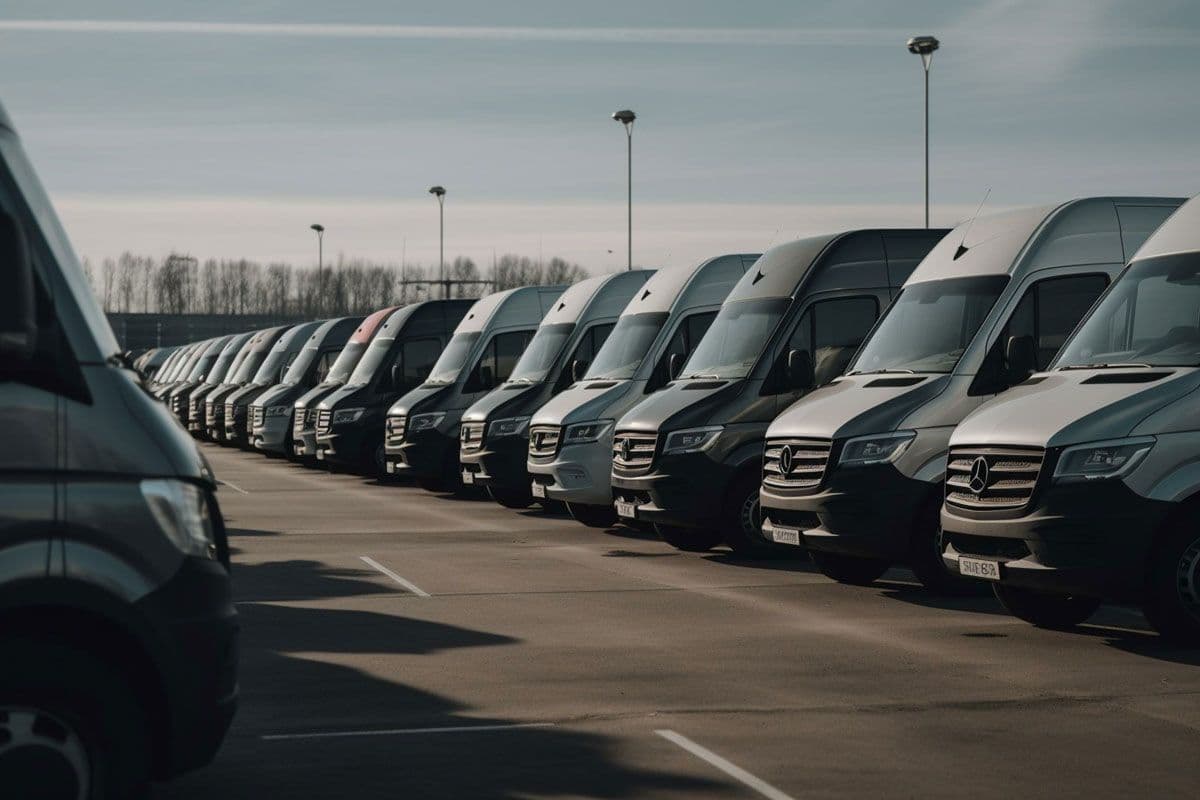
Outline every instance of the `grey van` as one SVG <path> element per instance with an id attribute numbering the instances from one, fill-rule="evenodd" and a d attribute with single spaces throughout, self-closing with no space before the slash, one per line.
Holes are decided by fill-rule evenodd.
<path id="1" fill-rule="evenodd" d="M 1200 201 L 1193 199 L 1177 211 L 1139 248 L 1126 269 L 1075 332 L 1049 368 L 977 409 L 956 428 L 950 440 L 945 502 L 942 516 L 945 564 L 954 573 L 991 581 L 997 596 L 1012 614 L 1042 627 L 1065 628 L 1087 620 L 1104 598 L 1140 604 L 1152 626 L 1166 637 L 1194 643 L 1200 640 L 1200 424 L 1195 395 L 1200 386 Z"/>
<path id="2" fill-rule="evenodd" d="M 763 533 L 772 542 L 806 546 L 818 566 L 827 576 L 845 583 L 871 583 L 895 562 L 910 566 L 926 589 L 942 592 L 960 591 L 963 582 L 944 568 L 939 550 L 939 514 L 948 443 L 954 427 L 973 409 L 1046 366 L 1134 249 L 1182 202 L 1174 199 L 1097 197 L 982 216 L 959 225 L 919 265 L 842 378 L 812 394 L 780 416 L 768 431 L 762 479 Z"/>
<path id="3" fill-rule="evenodd" d="M 189 408 L 188 401 L 192 392 L 204 383 L 208 374 L 212 371 L 217 360 L 224 347 L 234 337 L 222 336 L 208 341 L 202 351 L 200 358 L 196 360 L 185 379 L 170 389 L 166 396 L 167 405 L 185 427 L 187 426 Z"/>
<path id="4" fill-rule="evenodd" d="M 546 500 L 542 482 L 531 482 L 526 466 L 529 444 L 529 425 L 532 415 L 546 402 L 582 377 L 614 326 L 624 308 L 652 274 L 653 270 L 633 270 L 583 280 L 567 289 L 544 318 L 505 382 L 470 406 L 462 415 L 460 457 L 463 483 L 483 486 L 491 497 L 506 507 L 526 507 L 535 499 Z"/>
<path id="5" fill-rule="evenodd" d="M 186 427 L 194 437 L 199 438 L 206 436 L 205 399 L 213 390 L 222 385 L 226 377 L 235 373 L 248 349 L 246 345 L 253 335 L 253 331 L 231 336 L 201 384 L 190 392 L 186 417 Z"/>
<path id="6" fill-rule="evenodd" d="M 323 321 L 314 321 L 293 326 L 283 331 L 248 382 L 236 391 L 226 396 L 224 420 L 226 441 L 244 447 L 250 447 L 250 404 L 264 392 L 281 382 L 289 366 L 301 353 L 310 335 L 321 325 Z"/>
<path id="7" fill-rule="evenodd" d="M 246 344 L 240 364 L 226 376 L 222 385 L 209 392 L 205 399 L 205 424 L 209 439 L 222 443 L 227 442 L 227 431 L 225 420 L 227 410 L 226 405 L 230 397 L 252 382 L 259 368 L 279 338 L 291 326 L 279 326 L 256 332 Z"/>
<path id="8" fill-rule="evenodd" d="M 620 417 L 647 394 L 659 390 L 678 375 L 679 370 L 716 315 L 729 292 L 759 255 L 723 255 L 703 261 L 697 266 L 662 269 L 652 275 L 630 301 L 584 375 L 578 382 L 543 405 L 531 418 L 527 465 L 535 497 L 565 502 L 574 519 L 591 526 L 606 527 L 616 522 L 611 486 L 613 426 Z"/>
<path id="9" fill-rule="evenodd" d="M 228 549 L 212 476 L 193 441 L 119 357 L 117 343 L 5 113 L 0 108 L 0 264 L 4 265 L 4 291 L 0 293 L 0 655 L 0 792 L 9 797 L 73 796 L 114 800 L 144 796 L 148 779 L 169 777 L 210 762 L 223 739 L 237 703 L 237 615 L 231 599 Z"/>
<path id="10" fill-rule="evenodd" d="M 759 532 L 758 500 L 763 438 L 771 419 L 802 395 L 839 375 L 879 315 L 919 261 L 946 234 L 946 230 L 857 230 L 812 237 L 775 246 L 763 254 L 732 290 L 678 378 L 662 390 L 646 397 L 617 422 L 611 470 L 616 512 L 625 520 L 653 524 L 663 539 L 679 549 L 705 551 L 723 542 L 738 551 L 765 551 Z"/>
<path id="11" fill-rule="evenodd" d="M 558 287 L 523 287 L 489 294 L 475 302 L 455 330 L 424 383 L 402 396 L 388 410 L 385 423 L 385 454 L 387 475 L 412 477 L 423 487 L 431 491 L 454 490 L 460 486 L 459 429 L 462 411 L 506 380 L 536 331 L 539 323 L 565 290 Z"/>

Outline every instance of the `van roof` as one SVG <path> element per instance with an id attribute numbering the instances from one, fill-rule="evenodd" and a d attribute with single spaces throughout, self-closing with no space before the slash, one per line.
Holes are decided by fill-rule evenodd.
<path id="1" fill-rule="evenodd" d="M 542 321 L 542 325 L 577 323 L 593 318 L 619 316 L 628 303 L 632 294 L 654 274 L 653 270 L 639 269 L 588 278 L 573 285 L 565 291 Z"/>
<path id="2" fill-rule="evenodd" d="M 374 312 L 363 319 L 350 338 L 348 343 L 368 343 L 375 334 L 377 329 L 381 326 L 390 314 L 400 308 L 399 306 L 392 306 Z"/>
<path id="3" fill-rule="evenodd" d="M 475 302 L 455 329 L 454 334 L 481 331 L 493 324 L 499 326 L 536 323 L 542 319 L 566 288 L 565 286 L 529 286 L 506 290 L 486 295 Z"/>
<path id="4" fill-rule="evenodd" d="M 1169 255 L 1200 252 L 1200 195 L 1187 201 L 1153 232 L 1133 256 L 1132 261 Z"/>
<path id="5" fill-rule="evenodd" d="M 622 316 L 646 313 L 668 313 L 678 306 L 719 305 L 728 294 L 730 287 L 737 282 L 750 266 L 759 258 L 759 254 L 730 254 L 707 259 L 694 266 L 682 266 L 660 269 L 649 278 L 622 312 Z"/>

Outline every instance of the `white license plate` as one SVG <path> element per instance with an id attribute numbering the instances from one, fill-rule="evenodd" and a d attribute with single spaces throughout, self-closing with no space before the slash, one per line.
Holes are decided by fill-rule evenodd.
<path id="1" fill-rule="evenodd" d="M 959 571 L 961 575 L 995 581 L 1000 581 L 1000 564 L 994 561 L 959 556 Z"/>
<path id="2" fill-rule="evenodd" d="M 395 474 L 395 466 L 396 466 L 394 462 L 387 462 L 386 469 L 387 473 L 391 474 Z"/>
<path id="3" fill-rule="evenodd" d="M 773 527 L 771 532 L 773 541 L 777 543 L 798 546 L 801 544 L 801 537 L 799 529 Z"/>
<path id="4" fill-rule="evenodd" d="M 462 475 L 462 481 L 464 485 L 473 485 L 475 482 L 475 474 L 468 470 L 463 470 Z"/>
<path id="5" fill-rule="evenodd" d="M 619 517 L 635 519 L 637 515 L 637 508 L 636 503 L 620 500 L 615 501 L 615 510 Z"/>
<path id="6" fill-rule="evenodd" d="M 316 460 L 325 460 L 325 451 L 317 449 L 316 454 Z"/>
<path id="7" fill-rule="evenodd" d="M 544 484 L 534 481 L 531 485 L 531 492 L 533 497 L 545 499 L 546 495 L 546 488 Z"/>

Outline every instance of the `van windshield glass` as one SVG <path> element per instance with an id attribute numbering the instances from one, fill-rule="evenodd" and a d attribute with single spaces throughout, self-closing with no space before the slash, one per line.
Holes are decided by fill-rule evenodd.
<path id="1" fill-rule="evenodd" d="M 254 375 L 253 382 L 260 384 L 264 383 L 274 384 L 279 377 L 279 371 L 285 362 L 289 354 L 289 348 L 277 346 L 271 350 Z"/>
<path id="2" fill-rule="evenodd" d="M 343 384 L 349 378 L 367 346 L 364 342 L 353 342 L 348 343 L 338 356 L 323 383 L 330 384 Z"/>
<path id="3" fill-rule="evenodd" d="M 1065 346 L 1052 368 L 1058 369 L 1115 366 L 1200 366 L 1200 254 L 1182 254 L 1141 260 L 1131 264 L 1103 297 Z"/>
<path id="4" fill-rule="evenodd" d="M 236 372 L 231 379 L 226 382 L 243 384 L 250 380 L 256 373 L 259 366 L 269 353 L 269 350 L 259 349 L 256 348 L 250 352 L 238 368 Z"/>
<path id="5" fill-rule="evenodd" d="M 516 365 L 507 383 L 538 383 L 547 379 L 549 372 L 575 327 L 575 323 L 561 323 L 540 326 Z"/>
<path id="6" fill-rule="evenodd" d="M 210 370 L 205 377 L 206 382 L 213 382 L 222 380 L 241 347 L 242 342 L 235 346 L 229 346 L 224 349 L 218 357 Z"/>
<path id="7" fill-rule="evenodd" d="M 213 350 L 204 354 L 196 364 L 191 372 L 187 377 L 188 382 L 199 380 L 207 373 L 216 359 L 219 351 Z"/>
<path id="8" fill-rule="evenodd" d="M 388 354 L 395 340 L 393 337 L 377 337 L 373 339 L 354 369 L 346 384 L 350 387 L 356 387 L 365 385 L 371 381 Z"/>
<path id="9" fill-rule="evenodd" d="M 690 378 L 706 377 L 724 379 L 745 378 L 765 351 L 773 333 L 792 302 L 791 298 L 766 298 L 761 299 L 727 302 L 723 306 L 682 370 L 681 377 Z"/>
<path id="10" fill-rule="evenodd" d="M 318 346 L 305 347 L 289 367 L 280 384 L 288 386 L 296 385 L 301 381 L 311 365 L 316 359 L 320 351 Z"/>
<path id="11" fill-rule="evenodd" d="M 669 317 L 668 313 L 644 313 L 620 317 L 613 330 L 602 345 L 584 379 L 589 380 L 599 379 L 624 380 L 632 377 L 646 356 L 652 344 Z"/>
<path id="12" fill-rule="evenodd" d="M 981 277 L 945 279 L 906 286 L 891 304 L 866 343 L 847 374 L 894 372 L 951 373 L 1007 284 L 1009 276 L 995 275 Z"/>
<path id="13" fill-rule="evenodd" d="M 460 374 L 475 343 L 479 338 L 480 332 L 455 333 L 432 368 L 429 376 L 425 381 L 425 385 L 447 385 L 455 382 Z"/>

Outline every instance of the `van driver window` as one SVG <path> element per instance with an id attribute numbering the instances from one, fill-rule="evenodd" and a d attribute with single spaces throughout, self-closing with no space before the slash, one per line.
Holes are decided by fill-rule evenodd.
<path id="1" fill-rule="evenodd" d="M 854 297 L 817 302 L 807 309 L 784 351 L 784 359 L 788 351 L 794 350 L 808 352 L 812 360 L 815 387 L 829 382 L 843 373 L 878 317 L 878 303 L 874 297 Z"/>

